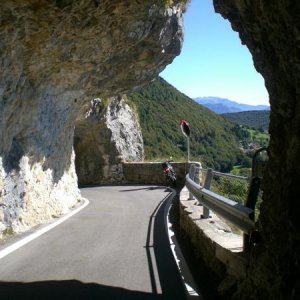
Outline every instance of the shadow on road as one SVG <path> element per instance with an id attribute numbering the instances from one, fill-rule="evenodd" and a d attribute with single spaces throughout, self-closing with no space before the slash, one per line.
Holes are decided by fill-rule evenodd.
<path id="1" fill-rule="evenodd" d="M 147 238 L 145 247 L 146 249 L 149 270 L 152 288 L 153 293 L 157 293 L 157 284 L 155 278 L 155 272 L 154 267 L 156 264 L 160 286 L 162 291 L 163 299 L 186 299 L 186 295 L 185 288 L 171 249 L 168 235 L 167 234 L 165 226 L 165 211 L 168 198 L 172 195 L 167 195 L 157 206 L 150 217 L 148 228 Z M 151 247 L 154 251 L 155 264 L 151 255 Z M 151 246 L 150 240 L 151 232 L 153 232 L 153 243 Z"/>
<path id="2" fill-rule="evenodd" d="M 151 187 L 135 188 L 123 190 L 118 191 L 120 192 L 124 192 L 139 191 L 141 190 L 150 191 L 158 189 L 167 189 L 166 187 L 162 186 L 151 186 Z"/>
<path id="3" fill-rule="evenodd" d="M 1 300 L 21 300 L 19 299 L 28 300 L 26 299 L 35 300 L 86 300 L 111 300 L 116 299 L 133 300 L 144 299 L 155 300 L 166 299 L 161 295 L 135 291 L 133 291 L 121 288 L 91 283 L 85 283 L 75 280 L 66 280 L 64 281 L 45 281 L 28 283 L 12 282 L 0 282 L 0 290 Z"/>

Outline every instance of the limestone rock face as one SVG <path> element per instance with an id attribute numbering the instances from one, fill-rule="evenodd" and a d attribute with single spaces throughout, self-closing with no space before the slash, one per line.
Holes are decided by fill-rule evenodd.
<path id="1" fill-rule="evenodd" d="M 134 112 L 122 97 L 118 96 L 106 100 L 94 99 L 91 103 L 90 108 L 83 119 L 77 122 L 75 131 L 74 144 L 76 155 L 76 170 L 78 177 L 79 184 L 85 185 L 90 184 L 123 183 L 123 179 L 122 161 L 139 161 L 143 160 L 144 151 L 143 146 L 143 139 L 137 116 Z"/>
<path id="2" fill-rule="evenodd" d="M 106 115 L 106 122 L 107 128 L 111 131 L 112 139 L 111 139 L 115 144 L 117 150 L 123 161 L 139 161 L 143 160 L 144 155 L 143 140 L 142 134 L 138 119 L 137 113 L 134 112 L 126 102 L 127 101 L 119 97 L 114 97 L 110 104 L 107 108 Z"/>
<path id="3" fill-rule="evenodd" d="M 184 6 L 178 1 L 172 1 L 172 6 L 167 6 L 166 1 L 152 0 L 148 1 L 130 0 L 88 0 L 82 1 L 60 0 L 2 0 L 0 6 L 0 151 L 0 231 L 11 230 L 20 231 L 48 219 L 53 215 L 62 213 L 76 203 L 80 195 L 78 190 L 74 164 L 73 143 L 75 120 L 82 112 L 82 108 L 98 97 L 103 98 L 127 92 L 148 82 L 179 54 L 182 42 L 181 17 Z"/>
<path id="4" fill-rule="evenodd" d="M 299 164 L 300 142 L 300 94 L 299 90 L 300 74 L 300 5 L 299 1 L 256 1 L 228 0 L 214 0 L 215 9 L 231 22 L 233 29 L 239 32 L 241 40 L 249 49 L 253 57 L 255 68 L 264 76 L 265 84 L 270 96 L 271 111 L 270 130 L 271 138 L 268 151 L 269 155 L 269 162 L 264 177 L 264 194 L 258 227 L 262 235 L 262 242 L 254 251 L 255 256 L 251 260 L 251 265 L 247 275 L 247 279 L 241 284 L 239 292 L 234 299 L 300 299 L 300 251 L 299 247 L 300 235 L 299 211 L 296 206 L 300 198 L 300 171 Z"/>

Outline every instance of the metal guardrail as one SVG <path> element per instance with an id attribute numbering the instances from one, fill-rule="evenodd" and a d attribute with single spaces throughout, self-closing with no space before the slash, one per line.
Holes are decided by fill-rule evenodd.
<path id="1" fill-rule="evenodd" d="M 200 218 L 210 218 L 210 209 L 236 226 L 244 232 L 244 251 L 249 251 L 250 247 L 260 241 L 259 231 L 255 230 L 255 224 L 254 220 L 255 212 L 255 208 L 258 196 L 260 190 L 263 190 L 263 176 L 264 168 L 268 159 L 267 148 L 259 148 L 254 154 L 252 161 L 252 172 L 251 177 L 236 176 L 236 175 L 218 172 L 211 169 L 202 169 L 200 163 L 191 164 L 189 173 L 186 177 L 186 185 L 190 193 L 190 199 L 196 198 L 203 207 L 203 214 Z M 248 194 L 244 205 L 215 193 L 210 190 L 211 183 L 214 175 L 249 181 Z M 202 184 L 199 176 L 201 171 L 205 171 L 207 172 L 204 184 Z"/>
<path id="2" fill-rule="evenodd" d="M 246 180 L 246 181 L 250 179 L 249 177 L 239 176 L 227 173 L 224 173 L 213 170 L 212 173 L 219 176 L 224 177 L 232 178 L 233 179 Z M 202 170 L 204 170 L 203 168 Z"/>
<path id="3" fill-rule="evenodd" d="M 200 171 L 202 169 L 194 165 L 191 165 L 189 174 L 186 177 L 186 185 L 190 193 L 202 204 L 204 208 L 202 218 L 209 218 L 209 210 L 211 210 L 223 217 L 235 225 L 239 228 L 245 233 L 250 234 L 254 227 L 254 210 L 243 205 L 237 202 L 217 194 L 209 190 L 212 178 L 212 176 L 214 171 L 210 169 L 207 170 L 207 174 L 204 186 L 200 185 L 200 181 L 196 182 L 194 180 L 194 174 Z"/>

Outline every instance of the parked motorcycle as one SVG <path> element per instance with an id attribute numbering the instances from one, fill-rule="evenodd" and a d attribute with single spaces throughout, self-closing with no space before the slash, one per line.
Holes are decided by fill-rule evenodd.
<path id="1" fill-rule="evenodd" d="M 162 163 L 162 166 L 164 174 L 167 180 L 170 184 L 172 187 L 176 187 L 176 174 L 174 169 L 170 162 L 171 161 L 166 161 Z"/>

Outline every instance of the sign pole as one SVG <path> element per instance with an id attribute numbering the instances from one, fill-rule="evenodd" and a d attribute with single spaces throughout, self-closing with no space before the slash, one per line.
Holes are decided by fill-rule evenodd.
<path id="1" fill-rule="evenodd" d="M 189 164 L 190 158 L 190 141 L 189 139 L 190 135 L 190 131 L 189 122 L 185 120 L 181 120 L 180 123 L 181 128 L 182 132 L 187 138 L 187 146 L 188 154 L 187 161 Z"/>
<path id="2" fill-rule="evenodd" d="M 190 139 L 191 138 L 187 137 L 187 141 L 188 151 L 188 163 L 190 160 Z"/>

